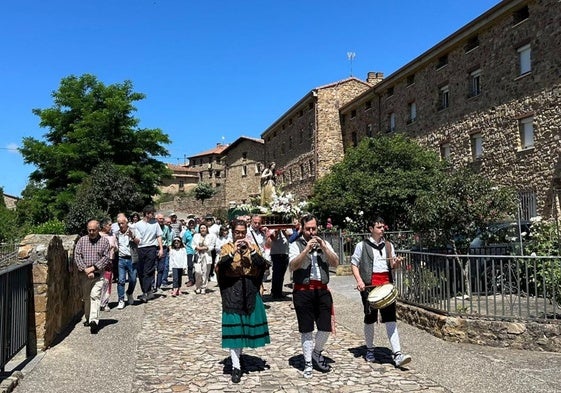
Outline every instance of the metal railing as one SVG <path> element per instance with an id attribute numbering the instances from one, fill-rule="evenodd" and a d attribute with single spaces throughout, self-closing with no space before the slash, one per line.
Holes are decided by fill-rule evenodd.
<path id="1" fill-rule="evenodd" d="M 30 336 L 34 333 L 34 322 L 29 319 L 33 312 L 32 261 L 24 264 L 12 265 L 0 271 L 0 371 L 4 373 L 4 368 L 8 361 L 12 359 L 21 349 L 27 345 L 27 352 L 28 357 L 32 355 L 35 349 L 26 344 L 28 344 Z"/>
<path id="2" fill-rule="evenodd" d="M 363 233 L 343 233 L 341 230 L 336 232 L 324 232 L 320 233 L 320 236 L 331 244 L 334 250 L 339 256 L 340 264 L 349 264 L 355 247 L 357 243 L 371 236 L 371 232 Z M 391 232 L 385 232 L 385 237 L 394 244 L 395 249 L 407 249 L 414 245 L 414 233 L 411 231 L 393 231 Z"/>
<path id="3" fill-rule="evenodd" d="M 396 271 L 396 282 L 400 300 L 433 311 L 453 315 L 469 315 L 496 319 L 561 320 L 561 257 L 543 257 L 500 255 L 457 255 L 402 251 L 397 253 L 404 258 L 402 268 Z"/>

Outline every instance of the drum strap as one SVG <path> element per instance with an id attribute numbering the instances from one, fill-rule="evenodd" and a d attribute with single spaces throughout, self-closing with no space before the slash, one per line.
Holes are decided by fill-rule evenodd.
<path id="1" fill-rule="evenodd" d="M 393 278 L 392 267 L 390 262 L 391 254 L 391 244 L 389 241 L 385 240 L 386 257 L 389 274 L 390 283 L 394 284 L 393 283 Z M 377 246 L 372 242 L 368 239 L 364 239 L 364 242 L 370 246 L 375 249 L 379 249 L 379 246 Z"/>

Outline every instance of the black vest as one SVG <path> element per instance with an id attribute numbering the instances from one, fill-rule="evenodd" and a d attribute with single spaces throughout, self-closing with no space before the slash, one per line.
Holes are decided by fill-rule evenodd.
<path id="1" fill-rule="evenodd" d="M 301 267 L 293 272 L 293 280 L 295 284 L 301 284 L 306 285 L 310 283 L 310 278 L 312 263 L 312 256 L 308 254 L 302 264 Z M 324 262 L 321 253 L 317 253 L 317 262 L 319 266 L 321 275 L 321 280 L 322 284 L 327 284 L 329 281 L 329 267 L 328 263 Z M 302 236 L 294 242 L 298 247 L 300 253 L 303 251 L 307 244 L 306 240 Z"/>

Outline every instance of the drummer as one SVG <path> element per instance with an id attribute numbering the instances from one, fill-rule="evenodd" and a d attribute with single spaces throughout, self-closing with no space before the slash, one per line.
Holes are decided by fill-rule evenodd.
<path id="1" fill-rule="evenodd" d="M 351 266 L 354 277 L 357 283 L 357 288 L 360 292 L 364 309 L 364 332 L 367 351 L 365 356 L 366 362 L 375 362 L 374 345 L 374 323 L 378 321 L 378 310 L 370 307 L 368 296 L 372 289 L 393 282 L 392 270 L 400 267 L 400 259 L 396 257 L 394 245 L 384 239 L 384 232 L 386 228 L 385 222 L 380 216 L 368 222 L 368 228 L 372 236 L 357 244 L 351 259 Z M 397 368 L 403 366 L 411 361 L 411 357 L 401 352 L 401 346 L 396 321 L 396 301 L 380 310 L 381 322 L 385 323 L 387 335 L 392 348 L 394 362 Z M 388 250 L 390 258 L 388 259 Z"/>

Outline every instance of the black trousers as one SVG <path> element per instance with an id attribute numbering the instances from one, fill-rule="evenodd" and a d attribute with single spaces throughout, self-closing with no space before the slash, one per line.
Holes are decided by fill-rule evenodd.
<path id="1" fill-rule="evenodd" d="M 158 250 L 157 246 L 152 246 L 148 247 L 138 247 L 138 256 L 139 258 L 137 267 L 140 285 L 143 293 L 149 293 L 152 288 L 156 266 Z"/>
<path id="2" fill-rule="evenodd" d="M 272 265 L 273 267 L 271 289 L 271 295 L 274 297 L 281 297 L 283 294 L 283 284 L 284 278 L 289 262 L 289 258 L 288 254 L 271 254 Z"/>

